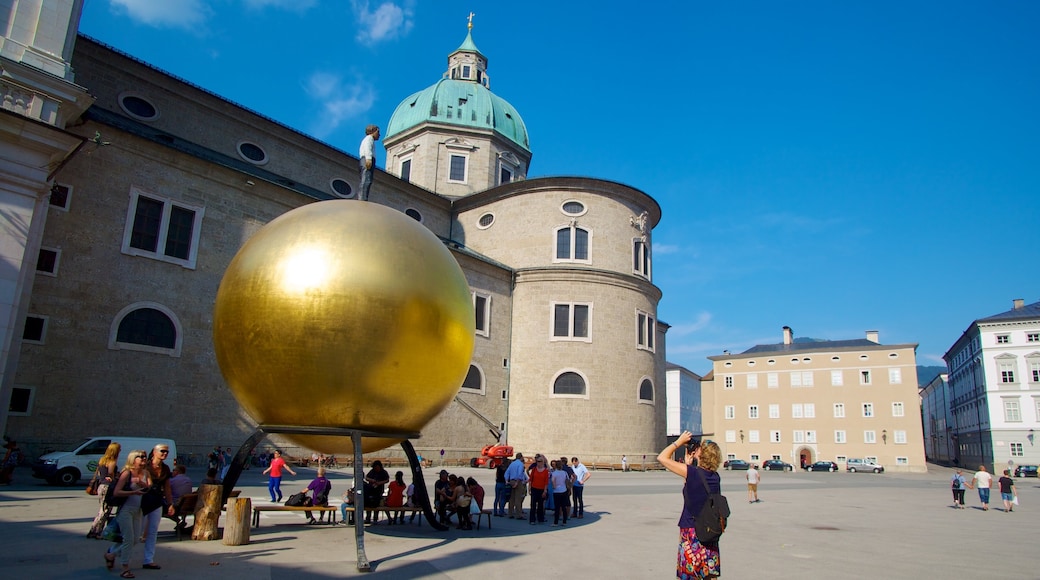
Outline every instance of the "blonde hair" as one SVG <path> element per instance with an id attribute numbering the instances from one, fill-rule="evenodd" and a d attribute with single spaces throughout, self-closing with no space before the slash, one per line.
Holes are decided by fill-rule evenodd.
<path id="1" fill-rule="evenodd" d="M 112 472 L 117 466 L 117 461 L 119 454 L 121 451 L 121 444 L 117 442 L 111 442 L 106 449 L 104 454 L 97 464 L 100 466 L 106 466 Z"/>
<path id="2" fill-rule="evenodd" d="M 697 465 L 710 471 L 717 471 L 721 460 L 721 452 L 719 447 L 714 441 L 705 441 L 701 446 L 701 450 Z"/>
<path id="3" fill-rule="evenodd" d="M 124 469 L 132 469 L 134 466 L 134 460 L 138 457 L 147 460 L 148 456 L 147 452 L 143 450 L 133 450 L 128 453 Z"/>
<path id="4" fill-rule="evenodd" d="M 317 476 L 324 476 L 326 473 L 326 469 L 323 467 L 319 467 L 317 470 Z"/>

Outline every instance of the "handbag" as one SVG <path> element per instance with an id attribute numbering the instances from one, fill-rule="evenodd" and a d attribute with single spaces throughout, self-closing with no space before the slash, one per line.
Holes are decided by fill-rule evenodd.
<path id="1" fill-rule="evenodd" d="M 114 482 L 108 486 L 105 498 L 105 503 L 110 506 L 118 507 L 124 505 L 129 497 L 127 496 L 116 496 L 114 493 L 118 483 L 118 476 Z M 124 487 L 124 491 L 131 491 L 131 477 L 128 476 L 126 485 Z"/>
<path id="2" fill-rule="evenodd" d="M 151 487 L 141 498 L 141 508 L 142 514 L 146 515 L 159 508 L 164 506 L 165 503 L 165 499 L 161 491 Z"/>
<path id="3" fill-rule="evenodd" d="M 123 539 L 118 522 L 115 517 L 110 517 L 100 537 L 105 540 L 117 543 L 122 543 Z"/>
<path id="4" fill-rule="evenodd" d="M 100 482 L 98 471 L 96 470 L 93 476 L 90 481 L 89 481 L 85 491 L 89 495 L 97 495 Z"/>
<path id="5" fill-rule="evenodd" d="M 481 513 L 481 509 L 476 501 L 471 501 L 469 508 L 470 506 L 469 513 L 472 515 L 476 515 Z"/>
<path id="6" fill-rule="evenodd" d="M 311 506 L 311 499 L 304 492 L 300 492 L 291 495 L 287 500 L 284 505 L 292 507 L 306 507 Z"/>

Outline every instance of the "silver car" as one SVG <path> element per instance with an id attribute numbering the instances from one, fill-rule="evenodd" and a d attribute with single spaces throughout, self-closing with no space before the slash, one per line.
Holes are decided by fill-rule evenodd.
<path id="1" fill-rule="evenodd" d="M 852 473 L 861 472 L 867 472 L 880 473 L 884 472 L 884 467 L 869 460 L 864 459 L 848 458 L 846 468 L 848 472 Z"/>

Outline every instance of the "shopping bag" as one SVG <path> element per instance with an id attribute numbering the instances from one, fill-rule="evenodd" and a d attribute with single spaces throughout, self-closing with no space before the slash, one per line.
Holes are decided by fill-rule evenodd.
<path id="1" fill-rule="evenodd" d="M 118 523 L 115 517 L 110 517 L 101 535 L 102 539 L 116 543 L 123 543 L 123 538 Z"/>
<path id="2" fill-rule="evenodd" d="M 1016 506 L 1020 505 L 1019 504 L 1019 500 L 1017 495 L 1013 496 L 1012 504 Z"/>

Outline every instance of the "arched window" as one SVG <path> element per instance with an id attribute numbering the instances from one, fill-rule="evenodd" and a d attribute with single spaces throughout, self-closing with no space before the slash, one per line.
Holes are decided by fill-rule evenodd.
<path id="1" fill-rule="evenodd" d="M 584 378 L 576 372 L 569 371 L 559 374 L 553 384 L 553 395 L 576 396 L 586 397 L 586 384 Z"/>
<path id="2" fill-rule="evenodd" d="M 575 225 L 558 228 L 556 231 L 556 251 L 555 253 L 556 261 L 573 261 L 590 262 L 590 231 Z"/>
<path id="3" fill-rule="evenodd" d="M 462 388 L 468 390 L 482 393 L 484 390 L 484 378 L 482 372 L 478 366 L 471 364 L 466 377 L 462 385 Z"/>
<path id="4" fill-rule="evenodd" d="M 641 383 L 639 389 L 639 401 L 653 402 L 654 400 L 653 383 L 648 379 L 644 379 Z"/>
<path id="5" fill-rule="evenodd" d="M 152 303 L 139 303 L 124 308 L 114 319 L 108 347 L 115 349 L 124 349 L 166 354 L 173 356 L 179 356 L 181 348 L 181 336 L 180 323 L 170 310 L 160 305 Z"/>

